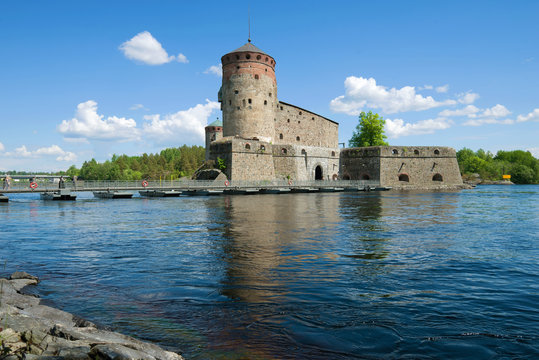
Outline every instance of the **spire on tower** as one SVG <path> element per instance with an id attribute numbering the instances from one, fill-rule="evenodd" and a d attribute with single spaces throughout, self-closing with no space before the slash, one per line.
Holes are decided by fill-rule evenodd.
<path id="1" fill-rule="evenodd" d="M 249 44 L 251 42 L 250 29 L 250 5 L 248 5 L 248 40 Z"/>

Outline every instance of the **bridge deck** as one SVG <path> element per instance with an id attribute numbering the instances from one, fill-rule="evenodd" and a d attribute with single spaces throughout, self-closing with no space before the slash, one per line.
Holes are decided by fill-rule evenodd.
<path id="1" fill-rule="evenodd" d="M 142 191 L 146 190 L 189 192 L 194 190 L 203 191 L 225 191 L 229 193 L 256 192 L 269 193 L 273 190 L 293 190 L 332 191 L 342 191 L 387 190 L 380 187 L 378 182 L 369 180 L 351 181 L 340 180 L 336 181 L 288 181 L 284 180 L 262 181 L 207 181 L 185 180 L 149 181 L 145 187 L 141 181 L 87 181 L 65 182 L 63 189 L 75 192 L 127 191 Z M 0 190 L 0 194 L 27 193 L 46 193 L 60 191 L 58 183 L 37 180 L 35 188 L 30 188 L 30 181 L 20 181 L 12 183 L 9 189 Z"/>

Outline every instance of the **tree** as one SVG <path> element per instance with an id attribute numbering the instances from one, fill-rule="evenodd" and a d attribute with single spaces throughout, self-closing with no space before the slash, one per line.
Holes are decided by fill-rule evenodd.
<path id="1" fill-rule="evenodd" d="M 385 120 L 380 116 L 369 111 L 368 113 L 362 112 L 359 117 L 359 122 L 349 142 L 349 146 L 352 147 L 381 146 L 388 145 L 388 143 L 384 141 L 387 137 L 384 133 Z"/>

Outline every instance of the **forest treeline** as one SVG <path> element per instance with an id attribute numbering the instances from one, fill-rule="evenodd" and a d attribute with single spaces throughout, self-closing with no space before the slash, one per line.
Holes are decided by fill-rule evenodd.
<path id="1" fill-rule="evenodd" d="M 531 153 L 527 151 L 518 150 L 510 151 L 498 151 L 495 155 L 488 151 L 480 149 L 475 152 L 467 148 L 463 148 L 457 152 L 457 159 L 461 173 L 465 179 L 471 179 L 474 174 L 478 174 L 484 180 L 501 180 L 503 175 L 511 175 L 511 181 L 517 184 L 535 184 L 539 183 L 539 160 L 533 157 Z"/>
<path id="2" fill-rule="evenodd" d="M 113 155 L 112 159 L 100 163 L 93 159 L 84 162 L 80 169 L 76 168 L 73 164 L 65 173 L 69 177 L 77 176 L 81 180 L 137 180 L 146 179 L 150 180 L 178 178 L 191 176 L 203 163 L 205 159 L 205 148 L 200 146 L 188 146 L 184 145 L 178 148 L 168 148 L 163 150 L 157 154 L 143 154 L 139 156 Z"/>

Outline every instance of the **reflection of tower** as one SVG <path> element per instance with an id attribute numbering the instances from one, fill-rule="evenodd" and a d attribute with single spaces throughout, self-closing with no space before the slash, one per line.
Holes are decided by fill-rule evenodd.
<path id="1" fill-rule="evenodd" d="M 246 139 L 257 138 L 262 141 L 272 142 L 274 137 L 277 102 L 277 87 L 275 75 L 275 60 L 270 56 L 251 44 L 249 39 L 249 42 L 221 58 L 223 74 L 222 86 L 219 92 L 219 98 L 223 114 L 223 124 L 224 136 L 238 136 Z"/>
<path id="2" fill-rule="evenodd" d="M 210 143 L 219 139 L 222 138 L 223 134 L 222 122 L 218 118 L 217 120 L 213 122 L 205 127 L 205 135 L 206 133 L 205 142 L 205 150 L 206 148 L 205 157 L 205 161 L 209 160 L 209 157 Z"/>

